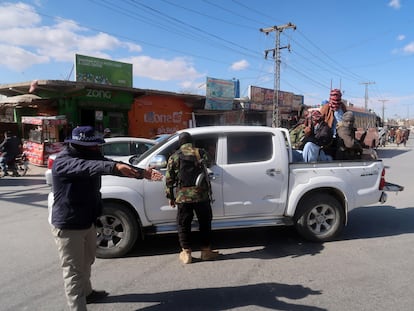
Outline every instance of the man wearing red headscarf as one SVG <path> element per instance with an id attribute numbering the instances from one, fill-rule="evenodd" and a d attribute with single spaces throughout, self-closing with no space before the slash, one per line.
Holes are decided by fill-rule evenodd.
<path id="1" fill-rule="evenodd" d="M 320 111 L 324 120 L 332 130 L 333 133 L 333 137 L 336 137 L 336 127 L 337 123 L 341 121 L 343 115 L 347 110 L 345 105 L 342 101 L 342 92 L 338 89 L 332 89 L 330 93 L 329 103 L 321 107 Z"/>
<path id="2" fill-rule="evenodd" d="M 333 140 L 329 147 L 325 148 L 325 152 L 330 155 L 334 158 L 336 154 L 337 146 L 337 125 L 342 119 L 343 114 L 347 111 L 346 105 L 342 101 L 342 92 L 338 89 L 332 89 L 330 92 L 330 96 L 329 101 L 326 105 L 322 106 L 320 110 L 322 114 L 324 120 L 332 130 Z"/>

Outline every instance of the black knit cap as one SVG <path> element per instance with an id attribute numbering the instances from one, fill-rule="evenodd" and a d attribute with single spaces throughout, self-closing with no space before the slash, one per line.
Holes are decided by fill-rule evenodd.
<path id="1" fill-rule="evenodd" d="M 191 135 L 187 132 L 183 132 L 179 134 L 179 144 L 180 146 L 187 143 L 192 143 L 193 141 Z"/>

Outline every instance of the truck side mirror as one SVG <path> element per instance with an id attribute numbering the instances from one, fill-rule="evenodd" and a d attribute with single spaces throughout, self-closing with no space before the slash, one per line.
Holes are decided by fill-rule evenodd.
<path id="1" fill-rule="evenodd" d="M 165 156 L 163 155 L 155 155 L 150 161 L 149 166 L 154 168 L 157 169 L 166 168 L 167 164 L 167 160 Z"/>

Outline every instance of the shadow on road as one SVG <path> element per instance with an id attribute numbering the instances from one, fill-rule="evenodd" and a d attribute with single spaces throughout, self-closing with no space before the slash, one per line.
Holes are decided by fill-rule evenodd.
<path id="1" fill-rule="evenodd" d="M 215 249 L 224 250 L 228 250 L 225 255 L 221 255 L 218 260 L 251 258 L 266 259 L 271 259 L 287 257 L 299 257 L 305 255 L 315 255 L 321 252 L 324 247 L 322 243 L 313 243 L 302 240 L 297 234 L 293 227 L 267 227 L 263 228 L 236 229 L 228 230 L 219 230 L 213 232 L 213 245 Z M 152 256 L 170 254 L 177 254 L 180 248 L 178 242 L 177 234 L 170 234 L 166 235 L 149 236 L 143 241 L 139 241 L 128 257 L 145 256 Z M 193 232 L 194 251 L 198 251 L 198 232 Z M 242 249 L 251 248 L 256 248 L 253 250 L 237 250 L 238 248 Z"/>
<path id="2" fill-rule="evenodd" d="M 393 148 L 383 148 L 377 149 L 377 152 L 379 159 L 392 158 L 393 158 L 407 152 L 411 151 L 411 149 L 407 149 L 404 147 L 397 147 Z"/>
<path id="3" fill-rule="evenodd" d="M 194 311 L 226 310 L 243 307 L 259 307 L 280 310 L 287 310 L 306 311 L 304 310 L 320 311 L 327 310 L 317 307 L 291 303 L 279 300 L 278 297 L 286 299 L 295 300 L 302 299 L 310 295 L 321 295 L 322 291 L 316 291 L 301 285 L 290 285 L 278 283 L 263 283 L 259 284 L 230 287 L 205 288 L 171 291 L 158 293 L 144 294 L 129 294 L 110 296 L 100 303 L 152 303 L 152 305 L 137 310 L 165 311 L 178 310 L 196 310 Z"/>
<path id="4" fill-rule="evenodd" d="M 289 257 L 293 258 L 307 255 L 318 255 L 324 248 L 324 243 L 314 243 L 305 241 L 298 235 L 293 227 L 267 227 L 265 228 L 257 228 L 230 230 L 221 230 L 213 232 L 213 240 L 214 248 L 221 250 L 228 250 L 218 260 L 239 259 L 247 258 L 270 259 Z M 367 239 L 372 238 L 392 236 L 410 233 L 414 233 L 414 207 L 399 209 L 392 206 L 380 205 L 359 208 L 352 210 L 349 214 L 348 224 L 337 240 Z M 152 256 L 178 253 L 179 249 L 177 234 L 167 234 L 169 235 L 150 236 L 144 241 L 138 242 L 134 249 L 128 256 L 132 257 L 141 256 Z M 194 241 L 198 241 L 198 232 L 194 232 Z M 247 248 L 256 248 L 253 250 L 243 250 Z"/>
<path id="5" fill-rule="evenodd" d="M 47 200 L 47 195 L 50 190 L 50 186 L 45 183 L 44 179 L 35 178 L 35 177 L 26 175 L 22 177 L 8 177 L 0 178 L 0 202 L 11 202 L 19 204 L 26 204 L 38 207 L 46 208 L 47 206 L 44 204 L 37 204 L 37 202 L 43 202 Z"/>
<path id="6" fill-rule="evenodd" d="M 345 240 L 356 239 L 364 239 L 382 237 L 392 236 L 410 233 L 414 233 L 414 224 L 412 220 L 414 219 L 414 207 L 403 208 L 398 209 L 394 207 L 386 205 L 363 207 L 352 210 L 349 214 L 349 222 L 341 238 Z"/>

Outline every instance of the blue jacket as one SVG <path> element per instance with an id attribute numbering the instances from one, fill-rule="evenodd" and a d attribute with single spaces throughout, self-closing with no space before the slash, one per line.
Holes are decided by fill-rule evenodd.
<path id="1" fill-rule="evenodd" d="M 102 213 L 102 205 L 100 189 L 101 185 L 101 176 L 104 175 L 116 174 L 114 167 L 117 162 L 107 159 L 100 154 L 86 155 L 80 153 L 72 147 L 68 147 L 58 155 L 53 165 L 52 170 L 54 201 L 51 218 L 52 225 L 61 229 L 86 229 L 90 227 Z"/>
<path id="2" fill-rule="evenodd" d="M 0 145 L 0 149 L 3 153 L 3 156 L 9 158 L 7 159 L 12 159 L 14 158 L 21 153 L 21 142 L 16 136 L 12 136 L 4 139 L 2 143 Z"/>

